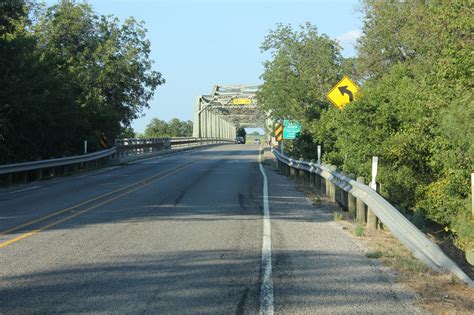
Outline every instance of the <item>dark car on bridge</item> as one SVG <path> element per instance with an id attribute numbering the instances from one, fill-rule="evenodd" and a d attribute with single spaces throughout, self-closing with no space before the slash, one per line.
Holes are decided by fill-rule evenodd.
<path id="1" fill-rule="evenodd" d="M 235 143 L 238 144 L 245 144 L 245 138 L 240 136 L 238 137 L 236 137 Z"/>

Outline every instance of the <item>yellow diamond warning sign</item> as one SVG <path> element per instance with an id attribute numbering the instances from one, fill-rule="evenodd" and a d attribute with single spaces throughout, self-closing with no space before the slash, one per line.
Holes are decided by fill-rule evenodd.
<path id="1" fill-rule="evenodd" d="M 359 88 L 349 77 L 345 76 L 329 91 L 326 96 L 333 105 L 339 109 L 343 109 L 347 104 L 353 101 L 357 98 L 357 94 L 359 90 Z"/>

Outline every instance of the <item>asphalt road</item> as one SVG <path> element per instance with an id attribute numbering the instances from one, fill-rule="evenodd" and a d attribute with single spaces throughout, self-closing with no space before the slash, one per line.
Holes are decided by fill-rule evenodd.
<path id="1" fill-rule="evenodd" d="M 126 166 L 106 169 L 84 175 L 41 182 L 0 190 L 0 313 L 12 314 L 91 313 L 144 313 L 165 314 L 202 313 L 225 314 L 259 314 L 262 277 L 262 249 L 263 177 L 258 165 L 258 149 L 256 145 L 224 145 L 140 161 Z M 271 222 L 273 301 L 274 312 L 282 314 L 375 313 L 397 314 L 417 313 L 412 295 L 392 283 L 391 276 L 377 264 L 364 256 L 356 243 L 335 224 L 324 207 L 316 208 L 296 189 L 291 181 L 266 167 Z"/>

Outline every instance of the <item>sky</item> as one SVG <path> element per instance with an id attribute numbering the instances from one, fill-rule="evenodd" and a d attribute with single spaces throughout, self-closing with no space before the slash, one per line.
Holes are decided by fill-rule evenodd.
<path id="1" fill-rule="evenodd" d="M 210 94 L 213 84 L 261 84 L 262 64 L 269 56 L 261 53 L 260 46 L 270 29 L 274 29 L 277 23 L 290 24 L 296 26 L 309 22 L 317 27 L 320 33 L 324 33 L 340 42 L 345 57 L 355 56 L 354 44 L 361 33 L 362 23 L 358 0 L 191 0 L 87 0 L 96 13 L 106 15 L 111 14 L 123 20 L 131 15 L 137 20 L 143 20 L 148 30 L 147 37 L 151 43 L 151 58 L 154 62 L 153 68 L 161 73 L 167 82 L 158 88 L 148 110 L 144 110 L 143 117 L 133 121 L 132 126 L 136 132 L 143 133 L 151 118 L 157 118 L 168 121 L 176 117 L 182 120 L 193 120 L 194 100 L 197 95 Z M 55 4 L 56 0 L 46 0 L 47 5 Z"/>

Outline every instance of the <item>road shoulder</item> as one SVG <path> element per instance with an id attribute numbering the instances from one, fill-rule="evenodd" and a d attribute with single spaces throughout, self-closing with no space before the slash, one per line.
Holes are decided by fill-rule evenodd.
<path id="1" fill-rule="evenodd" d="M 398 313 L 419 314 L 424 312 L 414 305 L 417 299 L 415 294 L 402 285 L 395 283 L 395 273 L 375 260 L 368 258 L 363 244 L 348 235 L 343 226 L 334 220 L 330 205 L 322 201 L 315 205 L 297 186 L 292 180 L 280 174 L 268 159 L 265 166 L 269 180 L 270 215 L 272 219 L 273 271 L 274 279 L 275 313 L 376 313 L 393 314 Z"/>

